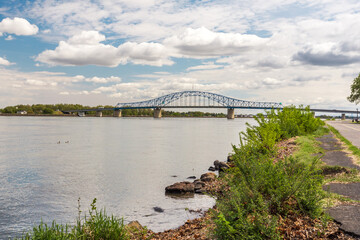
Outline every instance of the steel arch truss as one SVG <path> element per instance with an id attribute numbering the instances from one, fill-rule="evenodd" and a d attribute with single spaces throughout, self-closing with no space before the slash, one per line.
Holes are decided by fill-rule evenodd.
<path id="1" fill-rule="evenodd" d="M 126 103 L 118 103 L 115 107 L 119 109 L 132 108 L 156 108 L 167 107 L 171 103 L 176 101 L 182 98 L 193 97 L 201 97 L 217 103 L 220 105 L 218 106 L 212 106 L 210 105 L 201 107 L 212 107 L 235 108 L 256 108 L 261 109 L 280 108 L 284 107 L 280 103 L 270 102 L 262 102 L 246 101 L 224 96 L 222 95 L 208 92 L 198 91 L 183 91 L 181 92 L 177 92 L 165 95 L 160 97 L 145 101 Z"/>

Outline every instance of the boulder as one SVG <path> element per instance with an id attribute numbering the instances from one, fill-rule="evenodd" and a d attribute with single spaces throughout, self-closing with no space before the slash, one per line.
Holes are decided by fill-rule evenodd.
<path id="1" fill-rule="evenodd" d="M 209 171 L 216 171 L 215 167 L 211 166 L 210 166 L 208 170 Z"/>
<path id="2" fill-rule="evenodd" d="M 165 189 L 166 193 L 174 193 L 178 194 L 185 193 L 194 193 L 195 189 L 194 188 L 194 184 L 190 182 L 185 181 L 183 182 L 178 182 L 172 185 L 166 187 Z"/>
<path id="3" fill-rule="evenodd" d="M 219 160 L 215 160 L 213 164 L 214 164 L 215 168 L 215 170 L 219 170 L 220 161 Z"/>
<path id="4" fill-rule="evenodd" d="M 216 174 L 211 172 L 207 172 L 209 173 L 202 174 L 200 180 L 204 182 L 207 182 L 212 181 L 216 179 Z"/>
<path id="5" fill-rule="evenodd" d="M 195 193 L 204 193 L 205 191 L 205 182 L 202 181 L 198 179 L 194 181 L 194 185 Z"/>
<path id="6" fill-rule="evenodd" d="M 223 171 L 230 168 L 230 167 L 227 163 L 217 160 L 215 160 L 214 163 L 215 169 L 221 171 Z"/>

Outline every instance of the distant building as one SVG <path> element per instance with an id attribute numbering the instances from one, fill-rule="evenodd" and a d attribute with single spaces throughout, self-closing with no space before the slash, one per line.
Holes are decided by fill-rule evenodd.
<path id="1" fill-rule="evenodd" d="M 26 115 L 27 113 L 27 111 L 17 111 L 17 114 Z"/>

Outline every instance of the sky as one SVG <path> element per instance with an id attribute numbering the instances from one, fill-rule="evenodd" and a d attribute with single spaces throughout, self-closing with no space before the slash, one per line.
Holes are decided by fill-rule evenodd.
<path id="1" fill-rule="evenodd" d="M 150 99 L 177 91 L 194 90 L 213 92 L 244 100 L 280 102 L 284 104 L 309 105 L 314 108 L 356 109 L 356 105 L 347 101 L 352 81 L 360 73 L 360 0 L 205 0 L 79 0 L 75 1 L 61 0 L 0 0 L 0 107 L 19 104 L 35 104 L 76 103 L 93 106 L 102 105 L 115 105 L 120 102 L 129 102 Z"/>

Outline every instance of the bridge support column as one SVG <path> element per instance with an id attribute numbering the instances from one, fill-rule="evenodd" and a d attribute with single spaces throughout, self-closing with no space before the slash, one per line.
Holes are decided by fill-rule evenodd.
<path id="1" fill-rule="evenodd" d="M 312 115 L 315 119 L 315 113 L 316 112 L 312 111 Z"/>
<path id="2" fill-rule="evenodd" d="M 122 116 L 122 112 L 119 108 L 118 110 L 114 110 L 113 117 L 121 117 Z"/>
<path id="3" fill-rule="evenodd" d="M 341 118 L 341 120 L 345 120 L 346 118 L 345 113 L 342 113 Z"/>
<path id="4" fill-rule="evenodd" d="M 234 108 L 228 108 L 227 111 L 227 119 L 234 119 L 235 115 L 234 112 L 235 114 Z"/>
<path id="5" fill-rule="evenodd" d="M 97 111 L 96 113 L 96 117 L 102 117 L 102 111 Z"/>
<path id="6" fill-rule="evenodd" d="M 154 118 L 161 118 L 162 117 L 161 114 L 161 108 L 155 108 L 154 111 Z"/>

